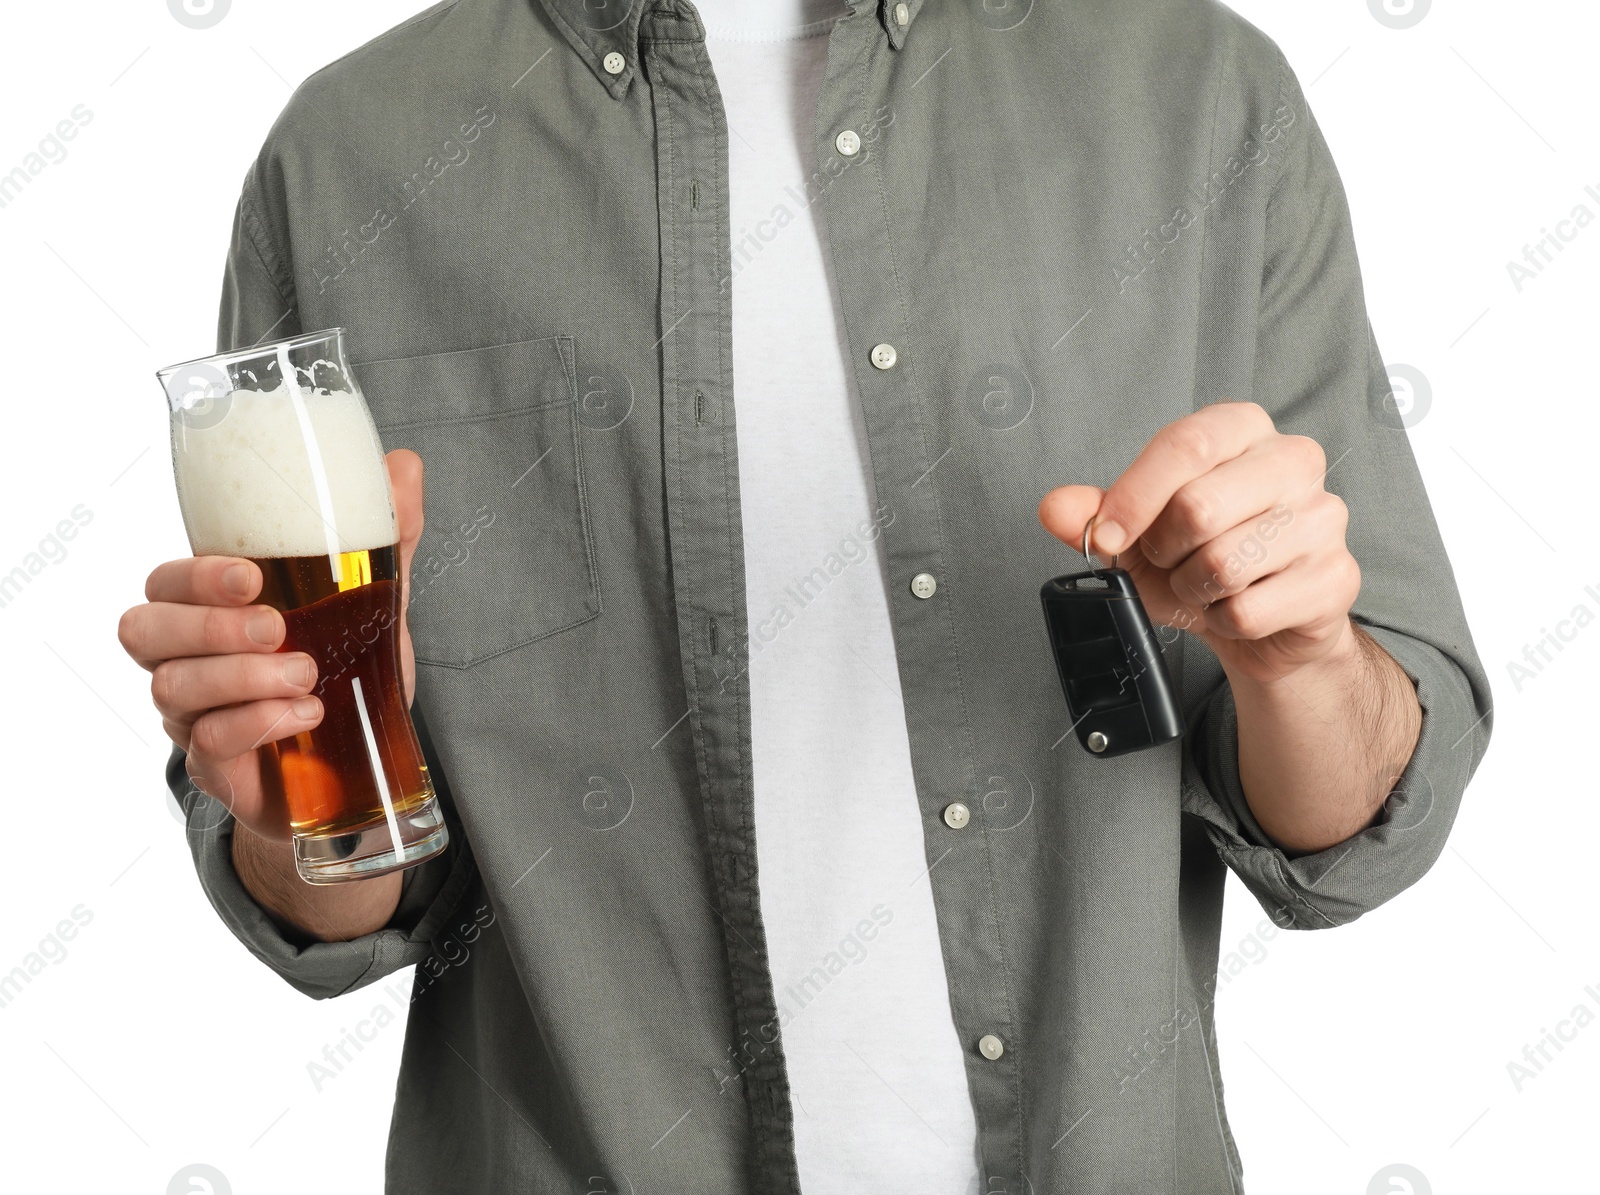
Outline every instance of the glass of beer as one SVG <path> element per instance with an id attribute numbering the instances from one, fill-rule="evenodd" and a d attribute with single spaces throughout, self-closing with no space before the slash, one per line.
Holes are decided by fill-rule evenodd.
<path id="1" fill-rule="evenodd" d="M 416 864 L 444 850 L 448 834 L 403 692 L 398 632 L 402 608 L 398 531 L 383 450 L 371 416 L 346 360 L 342 329 L 335 328 L 184 363 L 157 372 L 169 401 L 173 463 L 180 505 L 193 553 L 249 558 L 265 578 L 259 600 L 282 612 L 288 629 L 280 651 L 302 651 L 315 658 L 323 719 L 315 729 L 258 747 L 264 792 L 282 798 L 289 813 L 298 873 L 316 884 L 367 878 Z"/>

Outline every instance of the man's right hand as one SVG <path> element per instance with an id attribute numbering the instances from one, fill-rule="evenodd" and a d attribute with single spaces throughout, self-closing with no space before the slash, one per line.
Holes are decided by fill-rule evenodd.
<path id="1" fill-rule="evenodd" d="M 152 571 L 145 585 L 146 603 L 129 609 L 120 620 L 119 639 L 130 657 L 152 673 L 152 695 L 169 738 L 187 753 L 187 769 L 196 786 L 221 802 L 243 826 L 265 841 L 288 842 L 290 835 L 289 815 L 281 796 L 263 789 L 257 748 L 316 727 L 322 718 L 322 703 L 311 693 L 316 684 L 316 663 L 307 653 L 278 651 L 287 630 L 281 613 L 255 601 L 262 588 L 261 570 L 247 559 L 206 555 L 166 562 Z M 407 594 L 411 560 L 422 530 L 423 469 L 419 456 L 401 449 L 387 457 L 400 535 L 400 560 L 403 594 Z M 407 702 L 414 687 L 413 653 L 403 614 L 400 630 Z"/>
<path id="2" fill-rule="evenodd" d="M 176 560 L 158 566 L 146 581 L 146 602 L 124 613 L 118 636 L 131 657 L 152 673 L 152 693 L 168 736 L 186 752 L 187 769 L 197 787 L 219 800 L 247 832 L 233 834 L 232 865 L 245 889 L 283 928 L 320 941 L 350 940 L 386 926 L 394 914 L 403 884 L 398 871 L 354 882 L 315 886 L 302 881 L 295 867 L 288 812 L 282 797 L 262 788 L 259 747 L 315 727 L 322 717 L 313 659 L 300 652 L 279 652 L 286 630 L 281 614 L 256 601 L 262 586 L 261 570 L 249 560 L 214 556 Z M 411 561 L 423 528 L 423 465 L 416 453 L 398 449 L 387 457 L 399 533 L 402 609 L 399 631 L 403 682 L 408 705 L 414 690 L 414 656 L 405 617 Z"/>

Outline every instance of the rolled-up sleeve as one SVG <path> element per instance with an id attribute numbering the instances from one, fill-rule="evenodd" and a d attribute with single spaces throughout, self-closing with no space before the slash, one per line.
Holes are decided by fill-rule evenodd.
<path id="1" fill-rule="evenodd" d="M 184 811 L 187 836 L 201 887 L 221 920 L 255 957 L 303 994 L 322 1000 L 365 986 L 428 957 L 452 913 L 460 906 L 477 875 L 460 826 L 446 804 L 446 824 L 452 841 L 443 853 L 402 873 L 402 897 L 388 924 L 380 930 L 345 941 L 321 942 L 284 931 L 244 887 L 231 861 L 235 820 L 218 801 L 195 788 L 186 772 L 183 752 L 174 750 L 167 769 L 168 786 Z"/>
<path id="2" fill-rule="evenodd" d="M 1348 204 L 1331 154 L 1292 72 L 1283 64 L 1284 98 L 1294 117 L 1280 146 L 1279 172 L 1266 207 L 1253 398 L 1271 413 L 1280 431 L 1316 438 L 1330 463 L 1324 485 L 1349 506 L 1348 545 L 1362 568 L 1362 587 L 1351 616 L 1396 660 L 1414 683 L 1423 718 L 1419 744 L 1372 826 L 1344 842 L 1315 854 L 1292 856 L 1274 846 L 1254 818 L 1239 780 L 1236 708 L 1226 680 L 1198 708 L 1187 742 L 1183 791 L 1184 810 L 1200 818 L 1220 855 L 1281 925 L 1316 929 L 1349 922 L 1415 883 L 1441 854 L 1466 787 L 1488 745 L 1491 723 L 1490 688 L 1467 627 L 1455 578 L 1414 459 L 1406 424 L 1416 424 L 1418 407 L 1402 418 L 1368 321 Z"/>

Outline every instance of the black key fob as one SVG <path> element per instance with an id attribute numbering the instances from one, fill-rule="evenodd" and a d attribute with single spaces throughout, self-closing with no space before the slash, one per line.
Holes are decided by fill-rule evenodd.
<path id="1" fill-rule="evenodd" d="M 1169 742 L 1182 736 L 1184 728 L 1169 672 L 1151 624 L 1128 571 L 1114 567 L 1055 578 L 1042 586 L 1041 597 L 1050 639 L 1073 728 L 1082 746 L 1094 755 L 1113 757 Z"/>

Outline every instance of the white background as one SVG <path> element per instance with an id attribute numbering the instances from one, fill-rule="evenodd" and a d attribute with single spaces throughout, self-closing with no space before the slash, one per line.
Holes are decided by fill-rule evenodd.
<path id="1" fill-rule="evenodd" d="M 293 83 L 409 15 L 421 0 L 242 0 L 212 29 L 185 28 L 159 0 L 8 5 L 6 74 L 0 85 L 0 175 L 18 165 L 80 103 L 93 118 L 0 214 L 5 413 L 0 484 L 0 573 L 8 572 L 80 503 L 93 519 L 0 615 L 9 792 L 0 975 L 19 963 L 76 907 L 91 920 L 0 1015 L 0 1134 L 6 1190 L 189 1191 L 186 1164 L 214 1165 L 235 1193 L 320 1189 L 377 1193 L 403 1029 L 398 1021 L 318 1093 L 306 1065 L 380 1003 L 392 981 L 322 1004 L 301 997 L 249 957 L 207 906 L 161 777 L 167 750 L 142 672 L 120 655 L 114 628 L 154 562 L 187 553 L 169 470 L 164 403 L 151 371 L 212 348 L 221 262 L 241 178 Z M 1235 7 L 1281 43 L 1306 87 L 1350 191 L 1372 317 L 1386 360 L 1419 368 L 1432 385 L 1432 406 L 1410 432 L 1496 694 L 1494 740 L 1440 862 L 1421 884 L 1349 928 L 1248 944 L 1263 917 L 1243 889 L 1231 886 L 1222 946 L 1257 958 L 1224 985 L 1218 1008 L 1227 1099 L 1253 1193 L 1594 1191 L 1600 1023 L 1585 1026 L 1519 1092 L 1506 1067 L 1581 1004 L 1600 1017 L 1600 963 L 1594 927 L 1595 702 L 1600 626 L 1585 629 L 1519 691 L 1507 665 L 1580 604 L 1600 616 L 1600 558 L 1594 526 L 1596 408 L 1595 343 L 1600 221 L 1518 293 L 1506 266 L 1581 203 L 1600 218 L 1600 157 L 1593 58 L 1600 20 L 1589 0 L 1518 4 L 1439 0 L 1413 29 L 1386 28 L 1361 0 L 1239 0 Z M 1379 1173 L 1394 1162 L 1427 1176 L 1408 1187 Z"/>

